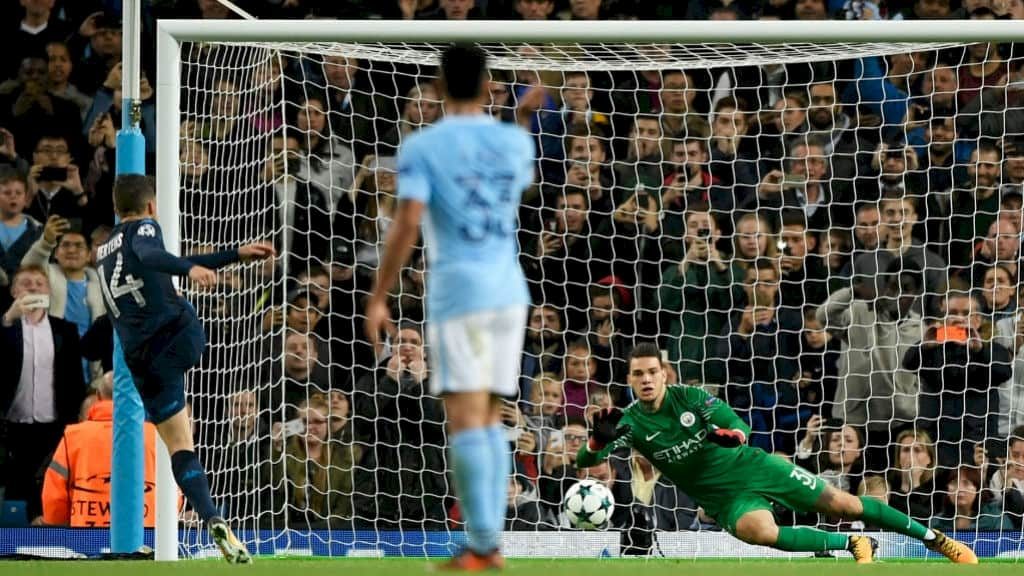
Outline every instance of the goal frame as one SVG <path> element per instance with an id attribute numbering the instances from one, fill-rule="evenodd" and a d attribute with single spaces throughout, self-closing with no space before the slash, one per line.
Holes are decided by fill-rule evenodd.
<path id="1" fill-rule="evenodd" d="M 487 43 L 752 43 L 757 44 L 867 42 L 954 42 L 959 43 L 1024 41 L 1024 28 L 1019 21 L 967 20 L 898 21 L 605 21 L 487 21 L 351 20 L 160 20 L 157 24 L 157 130 L 160 136 L 156 159 L 157 209 L 167 249 L 176 255 L 180 251 L 179 162 L 181 63 L 180 47 L 183 42 L 324 42 L 371 43 L 464 42 Z M 157 480 L 156 560 L 175 561 L 178 555 L 177 489 L 169 468 L 160 467 Z"/>

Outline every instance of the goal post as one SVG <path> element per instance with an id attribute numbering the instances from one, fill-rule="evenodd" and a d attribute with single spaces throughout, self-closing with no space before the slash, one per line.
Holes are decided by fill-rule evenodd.
<path id="1" fill-rule="evenodd" d="M 629 342 L 656 338 L 681 382 L 692 383 L 688 370 L 722 377 L 720 382 L 698 381 L 727 398 L 739 388 L 744 419 L 769 418 L 753 437 L 781 451 L 774 434 L 785 433 L 790 451 L 807 423 L 800 371 L 759 383 L 756 374 L 735 375 L 756 363 L 757 352 L 741 352 L 731 337 L 748 335 L 741 316 L 760 296 L 743 275 L 767 259 L 779 277 L 792 257 L 780 208 L 763 188 L 775 169 L 781 205 L 797 211 L 823 265 L 822 296 L 832 296 L 858 272 L 854 210 L 881 200 L 878 184 L 862 203 L 858 186 L 884 172 L 885 131 L 900 131 L 904 162 L 928 152 L 927 133 L 945 117 L 892 118 L 893 110 L 913 116 L 915 93 L 896 98 L 883 86 L 891 55 L 965 53 L 968 43 L 1022 42 L 1024 31 L 1015 21 L 510 22 L 502 21 L 161 21 L 157 24 L 157 187 L 159 216 L 169 251 L 206 250 L 273 237 L 288 253 L 277 272 L 246 264 L 231 271 L 230 286 L 201 297 L 200 317 L 214 329 L 208 361 L 188 378 L 199 447 L 212 476 L 215 498 L 234 507 L 228 515 L 249 545 L 261 551 L 291 547 L 426 554 L 437 549 L 437 541 L 403 534 L 455 531 L 444 454 L 443 416 L 406 368 L 391 370 L 387 358 L 408 343 L 396 334 L 382 351 L 366 347 L 358 330 L 365 279 L 373 276 L 394 193 L 392 157 L 404 136 L 437 118 L 438 97 L 428 93 L 441 49 L 450 42 L 475 42 L 486 49 L 508 101 L 493 106 L 497 115 L 534 131 L 542 161 L 520 236 L 520 258 L 530 279 L 535 305 L 550 308 L 561 330 L 536 328 L 542 353 L 528 359 L 537 379 L 525 378 L 520 408 L 537 407 L 536 430 L 530 472 L 544 477 L 544 452 L 573 434 L 563 430 L 607 389 L 616 402 L 630 394 L 611 380 Z M 350 479 L 337 484 L 346 501 L 328 514 L 312 509 L 310 488 L 296 497 L 289 445 L 308 455 L 307 433 L 319 414 L 317 392 L 342 392 L 352 433 L 326 451 Z M 889 373 L 884 396 L 856 399 L 856 371 L 832 374 L 841 390 L 833 414 L 867 431 L 868 443 L 890 460 L 896 442 L 894 421 L 916 417 L 918 388 L 909 389 L 902 357 L 868 368 Z M 644 70 L 704 75 L 709 81 L 672 90 L 699 93 L 669 136 L 661 86 L 586 85 L 604 105 L 588 105 L 582 127 L 546 123 L 562 111 L 559 96 L 573 74 L 635 75 Z M 929 203 L 950 201 L 970 160 L 961 153 L 1019 137 L 1005 122 L 1002 132 L 952 136 L 951 185 L 940 194 L 905 188 L 921 207 L 913 249 L 941 251 L 942 267 L 921 255 L 923 272 L 949 275 L 950 243 L 930 236 L 954 217 Z M 710 203 L 716 244 L 726 253 L 721 280 L 704 280 L 700 290 L 722 299 L 698 311 L 672 291 L 684 291 L 690 206 Z M 858 137 L 810 135 L 806 117 L 819 105 L 809 101 L 810 79 L 788 79 L 785 65 L 832 66 L 833 107 L 876 118 L 870 148 Z M 564 140 L 597 117 L 605 117 L 600 146 L 607 160 L 581 184 L 569 184 L 574 162 Z M 544 227 L 563 239 L 582 237 L 567 213 L 595 211 L 585 255 L 597 265 L 570 270 L 575 256 L 545 268 Z M 163 500 L 157 518 L 157 560 L 202 552 L 210 546 L 188 524 L 181 538 L 173 501 Z M 693 173 L 695 197 L 669 209 L 662 205 L 683 171 L 683 161 L 671 161 L 672 147 L 700 140 L 709 167 Z M 819 307 L 825 330 L 837 329 L 824 298 L 810 302 L 811 282 L 788 285 L 804 295 L 790 313 L 800 318 L 795 350 L 778 348 L 771 357 L 798 366 L 805 309 Z M 417 265 L 403 279 L 394 303 L 400 321 L 422 322 L 422 278 Z M 335 104 L 322 101 L 331 81 L 326 59 L 351 81 L 359 60 L 369 80 Z M 743 89 L 757 97 L 727 121 L 739 136 L 714 133 L 717 107 Z M 725 332 L 703 333 L 697 358 L 681 353 L 690 320 L 713 314 Z M 553 418 L 526 393 L 547 385 L 540 372 L 556 377 L 566 404 Z M 763 209 L 775 211 L 750 233 L 768 244 L 742 256 L 739 217 Z M 728 552 L 697 531 L 697 544 L 683 536 L 666 537 L 681 555 Z M 577 338 L 596 361 L 581 385 L 568 376 Z M 571 207 L 566 189 L 606 186 L 605 203 Z M 812 162 L 821 156 L 828 167 L 821 181 L 834 196 L 807 200 Z M 781 128 L 773 148 L 749 127 L 774 113 Z M 308 319 L 275 318 L 278 309 L 316 315 L 322 328 L 306 327 L 301 343 L 288 341 Z M 771 65 L 783 70 L 742 85 L 737 69 Z M 920 301 L 905 314 L 916 314 L 918 342 L 935 313 Z M 654 198 L 657 215 L 646 221 L 627 197 Z M 979 541 L 1001 552 L 1006 534 L 975 529 Z M 543 103 L 518 116 L 531 86 L 541 86 Z M 904 540 L 889 540 L 886 554 L 923 554 Z M 359 377 L 390 379 L 396 389 L 360 388 Z M 328 286 L 320 304 L 313 272 L 327 268 Z M 253 434 L 254 447 L 224 449 L 239 433 Z M 804 116 L 799 126 L 787 127 L 780 115 L 796 106 Z M 898 235 L 902 227 L 879 216 L 874 232 Z M 935 65 L 911 60 L 906 76 L 930 74 Z M 638 118 L 657 119 L 656 136 L 641 135 Z M 1024 408 L 1005 402 L 997 407 L 1002 423 Z M 836 175 L 832 154 L 848 154 L 849 171 Z M 174 494 L 172 477 L 159 475 L 157 494 Z M 708 151 L 715 141 L 733 138 L 731 154 Z M 224 494 L 223 466 L 242 492 Z M 296 369 L 306 383 L 299 394 L 287 391 Z M 946 295 L 927 277 L 922 290 L 929 297 Z M 988 237 L 987 229 L 959 239 L 973 246 Z M 870 352 L 870 346 L 853 343 L 835 353 Z M 955 126 L 966 113 L 964 101 L 947 118 Z M 965 58 L 947 65 L 956 75 L 971 64 Z M 622 333 L 606 329 L 623 309 Z M 446 503 L 439 516 L 425 511 L 434 500 Z M 894 252 L 896 261 L 912 258 L 898 241 Z M 829 264 L 833 255 L 846 259 L 853 271 Z M 940 87 L 925 94 L 929 115 Z M 353 132 L 343 134 L 334 121 L 343 116 Z M 781 191 L 800 188 L 792 207 Z M 802 173 L 789 171 L 799 147 Z M 1020 55 L 1011 54 L 1005 64 L 1016 73 Z M 400 431 L 379 437 L 382 421 Z M 655 139 L 648 167 L 644 139 Z M 420 461 L 410 463 L 409 454 L 425 445 Z M 303 152 L 292 164 L 291 138 Z M 792 397 L 772 387 L 785 379 Z M 965 217 L 993 210 L 978 204 Z M 908 166 L 902 172 L 928 174 L 928 169 Z M 788 88 L 803 93 L 787 105 Z M 962 455 L 954 468 L 975 464 Z M 793 293 L 770 296 L 773 306 Z M 917 343 L 898 342 L 900 354 Z M 1009 105 L 1003 117 L 1024 112 Z M 985 438 L 1007 435 L 985 428 Z M 306 367 L 293 368 L 298 354 Z M 867 470 L 883 478 L 889 470 Z"/>

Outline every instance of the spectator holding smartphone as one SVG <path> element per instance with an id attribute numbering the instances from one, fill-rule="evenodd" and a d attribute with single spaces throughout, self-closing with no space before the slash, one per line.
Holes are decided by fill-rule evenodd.
<path id="1" fill-rule="evenodd" d="M 1006 348 L 994 341 L 981 339 L 980 303 L 975 297 L 965 292 L 950 291 L 941 302 L 940 310 L 943 321 L 927 328 L 921 343 L 909 349 L 903 359 L 903 369 L 920 375 L 920 401 L 919 426 L 937 433 L 939 465 L 950 466 L 973 459 L 970 446 L 984 441 L 998 429 L 999 399 L 999 385 L 1011 377 L 1011 356 Z"/>
<path id="2" fill-rule="evenodd" d="M 80 175 L 79 168 L 73 164 L 69 143 L 64 136 L 57 134 L 48 134 L 40 137 L 36 144 L 33 155 L 33 163 L 28 175 L 28 191 L 31 198 L 27 213 L 40 222 L 47 222 L 51 215 L 59 215 L 67 219 L 76 218 L 81 219 L 84 215 L 84 207 L 88 202 Z"/>

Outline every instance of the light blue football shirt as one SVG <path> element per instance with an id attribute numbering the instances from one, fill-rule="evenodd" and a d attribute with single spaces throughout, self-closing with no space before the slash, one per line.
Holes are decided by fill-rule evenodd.
<path id="1" fill-rule="evenodd" d="M 423 227 L 427 250 L 427 308 L 430 321 L 441 321 L 475 312 L 530 304 L 527 284 L 518 260 L 517 219 L 522 193 L 533 181 L 535 150 L 533 140 L 526 131 L 515 125 L 503 123 L 482 114 L 448 116 L 434 125 L 410 136 L 403 142 L 398 155 L 398 198 L 423 202 L 427 209 Z"/>

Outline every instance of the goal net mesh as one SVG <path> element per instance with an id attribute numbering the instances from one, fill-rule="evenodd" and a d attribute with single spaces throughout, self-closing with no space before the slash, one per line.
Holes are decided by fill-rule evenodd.
<path id="1" fill-rule="evenodd" d="M 882 499 L 927 524 L 961 532 L 999 553 L 1020 524 L 1024 498 L 1024 451 L 1022 385 L 1014 360 L 1022 338 L 1018 301 L 1024 144 L 1024 63 L 1010 44 L 486 44 L 492 67 L 488 113 L 531 131 L 537 144 L 537 178 L 523 196 L 518 237 L 532 299 L 518 396 L 502 412 L 515 458 L 507 528 L 512 531 L 563 531 L 561 543 L 585 542 L 586 534 L 568 532 L 560 497 L 574 479 L 590 477 L 608 483 L 619 502 L 612 523 L 622 550 L 647 551 L 644 532 L 692 534 L 697 540 L 658 538 L 666 555 L 741 554 L 742 547 L 716 548 L 703 538 L 721 528 L 639 454 L 616 454 L 607 466 L 578 471 L 573 464 L 592 410 L 632 402 L 625 358 L 636 341 L 658 342 L 671 385 L 700 386 L 729 404 L 751 427 L 750 444 L 806 467 L 840 490 Z M 183 252 L 214 250 L 256 240 L 273 241 L 282 255 L 273 265 L 234 268 L 214 292 L 188 292 L 209 332 L 210 348 L 187 384 L 198 444 L 218 506 L 254 547 L 346 555 L 364 549 L 406 554 L 433 553 L 463 527 L 446 458 L 445 416 L 441 401 L 424 392 L 433 373 L 423 335 L 425 262 L 419 249 L 390 298 L 398 329 L 376 350 L 363 335 L 362 312 L 396 202 L 395 158 L 405 137 L 443 118 L 435 70 L 441 44 L 182 43 L 180 119 L 180 233 Z M 779 508 L 777 521 L 846 531 L 864 526 Z M 186 510 L 185 552 L 200 555 L 210 548 Z M 924 550 L 891 540 L 887 554 L 920 555 Z"/>

